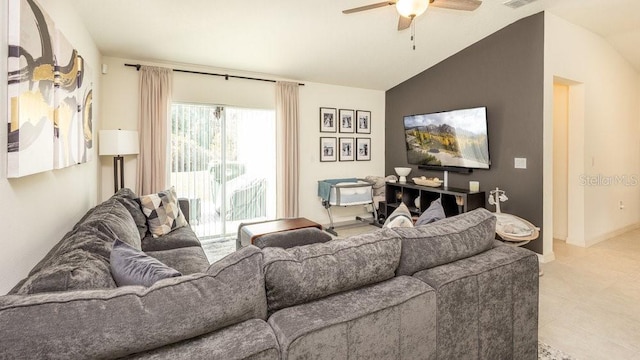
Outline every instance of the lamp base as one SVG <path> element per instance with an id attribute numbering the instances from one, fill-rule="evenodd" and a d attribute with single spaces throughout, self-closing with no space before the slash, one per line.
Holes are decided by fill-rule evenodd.
<path id="1" fill-rule="evenodd" d="M 120 188 L 124 188 L 124 157 L 122 156 L 114 156 L 114 193 L 117 193 Z M 119 187 L 118 185 L 118 169 L 119 171 L 120 185 Z"/>

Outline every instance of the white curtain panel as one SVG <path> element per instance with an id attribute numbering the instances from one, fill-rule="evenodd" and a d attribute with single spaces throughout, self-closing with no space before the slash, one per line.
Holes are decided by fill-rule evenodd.
<path id="1" fill-rule="evenodd" d="M 139 104 L 139 118 L 138 125 L 140 140 L 140 151 L 137 164 L 137 177 L 136 192 L 140 195 L 155 193 L 166 189 L 168 174 L 167 163 L 169 148 L 167 141 L 168 136 L 167 131 L 170 113 L 172 86 L 172 69 L 147 66 L 140 66 L 139 89 L 140 93 Z"/>
<path id="2" fill-rule="evenodd" d="M 283 172 L 283 194 L 284 199 L 282 213 L 286 217 L 297 217 L 299 213 L 299 136 L 299 84 L 290 82 L 282 82 L 278 81 L 276 84 L 276 122 L 284 125 L 283 144 L 282 166 Z"/>

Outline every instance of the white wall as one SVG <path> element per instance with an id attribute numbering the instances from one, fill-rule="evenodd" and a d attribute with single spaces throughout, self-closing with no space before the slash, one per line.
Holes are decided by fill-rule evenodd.
<path id="1" fill-rule="evenodd" d="M 95 205 L 98 197 L 98 161 L 94 160 L 88 163 L 11 180 L 6 179 L 7 143 L 7 126 L 0 126 L 0 195 L 3 205 L 0 209 L 0 218 L 2 218 L 2 235 L 0 239 L 0 294 L 6 293 L 46 254 L 89 208 Z M 88 67 L 93 68 L 94 114 L 94 131 L 99 127 L 100 118 L 96 116 L 99 112 L 100 79 L 99 74 L 100 54 L 68 0 L 39 0 L 42 6 L 69 41 L 83 56 Z M 7 0 L 3 0 L 0 9 L 0 49 L 0 108 L 2 119 L 6 119 L 7 109 L 7 47 Z"/>
<path id="2" fill-rule="evenodd" d="M 384 175 L 384 92 L 305 82 L 305 86 L 300 87 L 300 142 L 301 146 L 300 191 L 300 215 L 322 223 L 328 223 L 326 212 L 317 197 L 317 181 L 328 178 L 365 176 L 375 174 Z M 244 73 L 237 71 L 193 66 L 181 64 L 152 63 L 135 60 L 110 57 L 104 57 L 102 62 L 108 65 L 108 73 L 103 76 L 102 111 L 102 129 L 137 129 L 138 103 L 138 74 L 133 67 L 124 67 L 124 63 L 152 65 L 207 72 L 224 73 L 276 79 L 270 75 Z M 372 161 L 323 163 L 319 162 L 319 107 L 329 107 L 368 110 L 372 111 L 372 134 L 364 137 L 372 138 Z M 275 87 L 274 83 L 234 79 L 226 80 L 220 77 L 173 72 L 173 101 L 218 104 L 252 108 L 275 109 Z M 113 192 L 113 166 L 111 158 L 101 159 L 102 175 L 101 199 L 107 199 Z M 125 163 L 125 186 L 134 188 L 135 184 L 136 161 L 135 157 L 127 157 Z M 354 212 L 363 213 L 363 208 L 357 209 L 336 209 L 336 221 L 352 220 Z M 321 136 L 340 136 L 326 133 Z"/>
<path id="3" fill-rule="evenodd" d="M 375 175 L 384 176 L 385 162 L 385 92 L 381 91 L 360 89 L 312 83 L 308 83 L 301 92 L 300 106 L 301 126 L 301 142 L 300 171 L 301 175 L 300 188 L 300 215 L 323 224 L 329 224 L 329 218 L 317 195 L 317 181 L 326 179 L 356 177 L 364 177 L 368 175 Z M 371 111 L 371 134 L 356 134 L 320 133 L 319 118 L 319 107 L 327 107 Z M 371 161 L 329 162 L 320 162 L 319 150 L 320 146 L 319 139 L 321 137 L 366 137 L 371 138 Z M 365 214 L 365 209 L 361 205 L 351 207 L 335 207 L 331 209 L 335 222 L 354 220 L 356 215 Z"/>
<path id="4" fill-rule="evenodd" d="M 582 161 L 580 174 L 569 172 L 569 192 L 583 193 L 583 199 L 577 199 L 576 204 L 583 200 L 584 218 L 584 237 L 572 238 L 570 233 L 567 241 L 576 245 L 589 246 L 637 225 L 640 219 L 640 184 L 632 183 L 640 173 L 640 144 L 637 139 L 640 132 L 640 110 L 638 103 L 640 89 L 637 72 L 609 43 L 599 36 L 547 12 L 545 18 L 544 140 L 545 167 L 544 182 L 544 227 L 552 229 L 552 215 L 553 87 L 554 77 L 559 77 L 577 85 L 577 91 L 583 94 L 584 101 L 579 101 L 582 108 L 573 110 L 583 114 L 583 125 L 569 119 L 569 137 L 574 132 L 584 131 L 583 155 L 572 153 L 572 144 L 568 144 L 570 161 Z M 552 253 L 551 231 L 545 231 L 544 254 Z M 595 183 L 585 185 L 585 178 L 580 176 L 587 176 Z M 626 177 L 619 183 L 615 183 L 615 176 Z M 625 209 L 621 210 L 618 205 L 620 200 L 624 201 Z M 570 198 L 569 213 L 573 211 Z"/>

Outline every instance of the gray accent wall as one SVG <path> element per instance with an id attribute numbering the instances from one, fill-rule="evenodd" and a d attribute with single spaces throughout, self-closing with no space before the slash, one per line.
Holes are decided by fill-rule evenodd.
<path id="1" fill-rule="evenodd" d="M 501 204 L 502 211 L 520 216 L 541 227 L 543 219 L 543 89 L 544 65 L 544 13 L 538 13 L 509 25 L 386 92 L 386 123 L 385 174 L 394 174 L 394 167 L 409 166 L 413 168 L 409 178 L 416 176 L 443 177 L 443 172 L 422 170 L 407 164 L 403 122 L 402 116 L 482 106 L 487 106 L 489 147 L 492 167 L 488 170 L 474 170 L 471 174 L 449 173 L 449 187 L 468 188 L 468 181 L 475 180 L 480 181 L 480 188 L 488 197 L 489 191 L 498 187 L 506 191 L 509 200 Z M 539 238 L 525 246 L 542 254 L 542 231 Z M 527 169 L 514 169 L 514 160 L 517 156 L 527 158 Z M 487 203 L 486 207 L 493 212 L 495 207 Z M 446 34 L 433 34 L 433 36 L 446 36 Z"/>

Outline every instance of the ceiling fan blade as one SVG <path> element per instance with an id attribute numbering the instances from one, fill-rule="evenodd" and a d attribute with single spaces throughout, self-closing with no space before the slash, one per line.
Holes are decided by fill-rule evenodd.
<path id="1" fill-rule="evenodd" d="M 369 10 L 377 8 L 386 6 L 395 5 L 396 1 L 385 1 L 387 2 L 382 2 L 368 5 L 349 9 L 341 11 L 345 14 L 349 14 L 362 11 Z"/>
<path id="2" fill-rule="evenodd" d="M 409 28 L 412 22 L 413 18 L 409 17 L 407 17 L 399 16 L 398 29 L 398 31 L 403 30 Z"/>
<path id="3" fill-rule="evenodd" d="M 431 0 L 430 6 L 449 9 L 468 11 L 474 11 L 482 4 L 482 0 Z"/>

